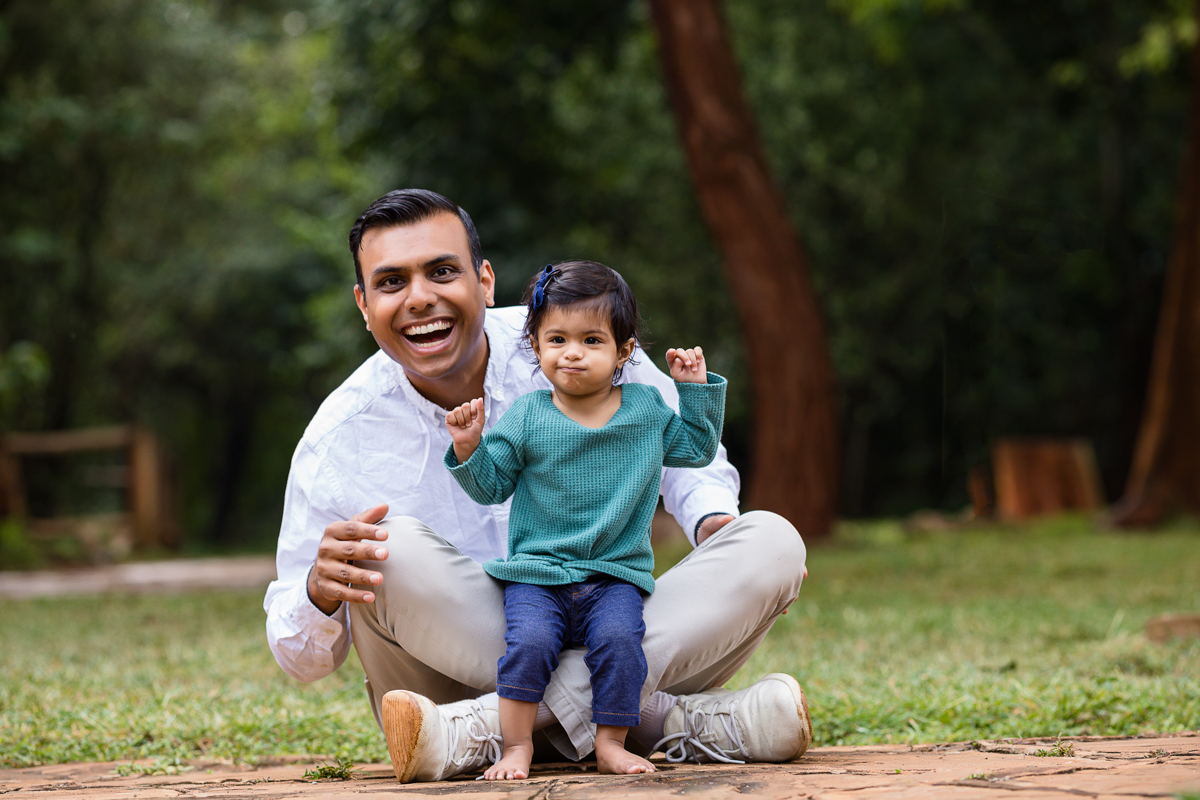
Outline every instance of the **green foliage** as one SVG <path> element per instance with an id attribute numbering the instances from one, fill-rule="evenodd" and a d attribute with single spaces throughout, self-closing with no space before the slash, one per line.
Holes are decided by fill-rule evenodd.
<path id="1" fill-rule="evenodd" d="M 306 770 L 303 775 L 305 779 L 314 781 L 319 780 L 349 780 L 353 778 L 355 773 L 352 762 L 346 759 L 339 759 L 335 764 L 327 764 L 323 763 Z"/>
<path id="2" fill-rule="evenodd" d="M 43 553 L 29 539 L 25 527 L 15 518 L 0 519 L 0 563 L 4 564 L 6 569 L 19 570 L 35 568 L 44 565 Z"/>
<path id="3" fill-rule="evenodd" d="M 193 546 L 267 546 L 277 525 L 289 454 L 316 406 L 373 348 L 351 302 L 346 230 L 366 203 L 397 185 L 424 185 L 452 196 L 472 213 L 498 275 L 498 302 L 515 302 L 526 279 L 547 260 L 585 256 L 611 264 L 629 279 L 648 318 L 654 359 L 670 345 L 703 344 L 714 369 L 731 379 L 725 438 L 735 462 L 745 467 L 752 416 L 738 317 L 695 199 L 658 66 L 652 25 L 645 0 L 561 4 L 484 0 L 173 2 L 12 0 L 0 15 L 0 283 L 0 428 L 35 430 L 135 420 L 158 431 L 175 457 L 184 525 Z M 726 4 L 727 17 L 765 149 L 806 247 L 829 329 L 845 443 L 842 510 L 850 517 L 963 505 L 966 473 L 1002 435 L 1072 435 L 1093 439 L 1110 496 L 1119 492 L 1132 451 L 1168 247 L 1188 97 L 1187 56 L 1197 37 L 1192 5 L 1182 0 L 1020 3 L 971 0 L 756 0 Z M 70 488 L 42 479 L 43 506 L 62 506 Z"/>
<path id="4" fill-rule="evenodd" d="M 174 775 L 189 771 L 193 768 L 183 763 L 178 756 L 168 758 L 159 757 L 149 764 L 119 764 L 115 770 L 120 777 L 150 775 Z"/>
<path id="5" fill-rule="evenodd" d="M 1168 243 L 1188 92 L 1184 52 L 1195 36 L 1187 3 L 1108 1 L 1095 10 L 1068 1 L 1037 5 L 951 0 L 759 0 L 727 4 L 726 11 L 766 149 L 808 249 L 829 326 L 846 436 L 844 512 L 853 515 L 894 513 L 925 505 L 959 507 L 966 502 L 965 475 L 999 436 L 1080 435 L 1094 440 L 1110 493 L 1118 492 L 1131 454 Z M 395 155 L 391 183 L 440 187 L 473 211 L 500 277 L 500 299 L 510 299 L 535 267 L 550 259 L 585 254 L 620 268 L 648 309 L 656 341 L 701 341 L 734 385 L 725 439 L 743 464 L 750 417 L 738 327 L 715 252 L 696 208 L 656 62 L 646 5 L 616 0 L 544 16 L 520 4 L 415 2 L 389 7 L 360 0 L 341 4 L 342 48 L 358 71 L 339 98 L 364 152 L 385 146 Z"/>
<path id="6" fill-rule="evenodd" d="M 1062 741 L 1061 738 L 1055 740 L 1054 745 L 1046 749 L 1040 749 L 1035 752 L 1035 756 L 1042 757 L 1070 757 L 1074 756 L 1074 750 L 1073 743 Z"/>
<path id="7" fill-rule="evenodd" d="M 1082 521 L 1066 519 L 1032 529 L 985 528 L 916 536 L 877 523 L 843 527 L 830 545 L 809 550 L 810 575 L 793 605 L 730 685 L 736 689 L 771 671 L 795 674 L 805 688 L 819 745 L 981 740 L 1000 737 L 1126 735 L 1200 728 L 1199 640 L 1150 643 L 1141 632 L 1149 616 L 1200 607 L 1200 564 L 1193 558 L 1196 524 L 1145 537 L 1098 532 Z M 240 592 L 5 602 L 0 609 L 6 647 L 0 650 L 0 765 L 12 767 L 71 761 L 150 761 L 136 769 L 163 769 L 195 759 L 227 759 L 252 763 L 275 755 L 305 754 L 361 764 L 386 760 L 386 746 L 362 689 L 362 669 L 353 654 L 336 674 L 310 685 L 285 677 L 263 643 L 260 594 Z M 660 554 L 664 564 L 682 554 Z"/>
<path id="8" fill-rule="evenodd" d="M 0 425 L 23 430 L 136 420 L 158 431 L 176 457 L 187 530 L 229 544 L 256 530 L 265 541 L 274 527 L 288 456 L 316 401 L 364 352 L 360 343 L 315 335 L 335 321 L 342 327 L 354 308 L 331 310 L 317 300 L 336 287 L 349 298 L 343 253 L 336 251 L 362 183 L 340 152 L 324 68 L 330 35 L 307 24 L 306 6 L 282 8 L 270 0 L 230 7 L 199 0 L 154 4 L 109 0 L 75 3 L 19 1 L 5 5 L 0 51 L 4 77 L 0 97 L 0 158 L 7 178 L 0 194 L 0 355 Z M 52 511 L 72 489 L 51 484 L 42 490 Z"/>

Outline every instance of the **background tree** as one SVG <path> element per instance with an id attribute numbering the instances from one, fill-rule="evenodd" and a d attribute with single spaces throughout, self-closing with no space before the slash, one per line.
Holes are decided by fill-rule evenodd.
<path id="1" fill-rule="evenodd" d="M 739 309 L 754 393 L 754 420 L 749 507 L 773 510 L 791 520 L 804 536 L 829 536 L 836 511 L 839 459 L 833 378 L 820 311 L 808 278 L 807 259 L 767 165 L 752 115 L 742 95 L 741 81 L 717 0 L 651 0 L 663 69 L 701 207 L 722 251 L 727 285 L 731 287 Z"/>
<path id="2" fill-rule="evenodd" d="M 1164 515 L 1181 509 L 1200 514 L 1200 48 L 1192 49 L 1192 97 L 1178 214 L 1155 341 L 1144 414 L 1124 497 L 1114 510 L 1115 522 L 1124 525 L 1156 524 Z M 1200 18 L 1200 4 L 1195 11 Z"/>

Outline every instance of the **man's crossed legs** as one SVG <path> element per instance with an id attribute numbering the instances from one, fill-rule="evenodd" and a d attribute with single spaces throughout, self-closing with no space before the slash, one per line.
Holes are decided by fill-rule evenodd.
<path id="1" fill-rule="evenodd" d="M 646 599 L 644 650 L 649 671 L 640 698 L 660 713 L 642 716 L 663 721 L 663 730 L 644 746 L 659 744 L 673 760 L 784 761 L 800 756 L 811 743 L 812 731 L 803 694 L 793 677 L 774 674 L 735 694 L 720 689 L 750 657 L 777 618 L 797 596 L 803 578 L 806 550 L 799 534 L 785 519 L 769 512 L 750 512 L 729 523 L 656 581 L 656 591 Z M 400 517 L 380 523 L 389 531 L 389 560 L 362 564 L 384 575 L 374 605 L 351 605 L 353 641 L 365 670 L 372 708 L 389 741 L 393 764 L 400 780 L 438 780 L 487 765 L 500 752 L 495 695 L 496 666 L 505 649 L 504 586 L 418 520 Z M 581 649 L 565 650 L 545 694 L 539 721 L 552 722 L 543 732 L 562 754 L 578 760 L 593 751 L 590 674 Z"/>

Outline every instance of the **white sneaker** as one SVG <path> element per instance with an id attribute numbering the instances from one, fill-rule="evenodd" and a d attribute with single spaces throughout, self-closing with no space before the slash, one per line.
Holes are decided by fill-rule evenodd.
<path id="1" fill-rule="evenodd" d="M 692 761 L 699 763 L 707 761 L 730 763 L 790 761 L 801 756 L 812 743 L 812 727 L 804 694 L 797 681 L 787 674 L 775 673 L 767 675 L 748 688 L 735 692 L 719 689 L 693 695 L 682 695 L 664 722 L 664 738 L 654 746 L 671 762 Z"/>
<path id="2" fill-rule="evenodd" d="M 403 783 L 418 781 L 438 781 L 472 770 L 489 766 L 500 759 L 502 751 L 498 710 L 484 708 L 477 700 L 466 700 L 439 706 L 423 696 L 404 690 L 396 690 L 384 694 L 381 715 L 390 757 L 397 779 Z"/>

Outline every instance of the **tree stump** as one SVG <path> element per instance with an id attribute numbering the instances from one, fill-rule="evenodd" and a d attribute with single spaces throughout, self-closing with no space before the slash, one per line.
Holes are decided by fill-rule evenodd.
<path id="1" fill-rule="evenodd" d="M 1017 520 L 1069 510 L 1094 511 L 1104 507 L 1106 503 L 1093 450 L 1089 442 L 1081 439 L 1001 439 L 992 447 L 992 467 L 996 514 L 1000 519 Z"/>

